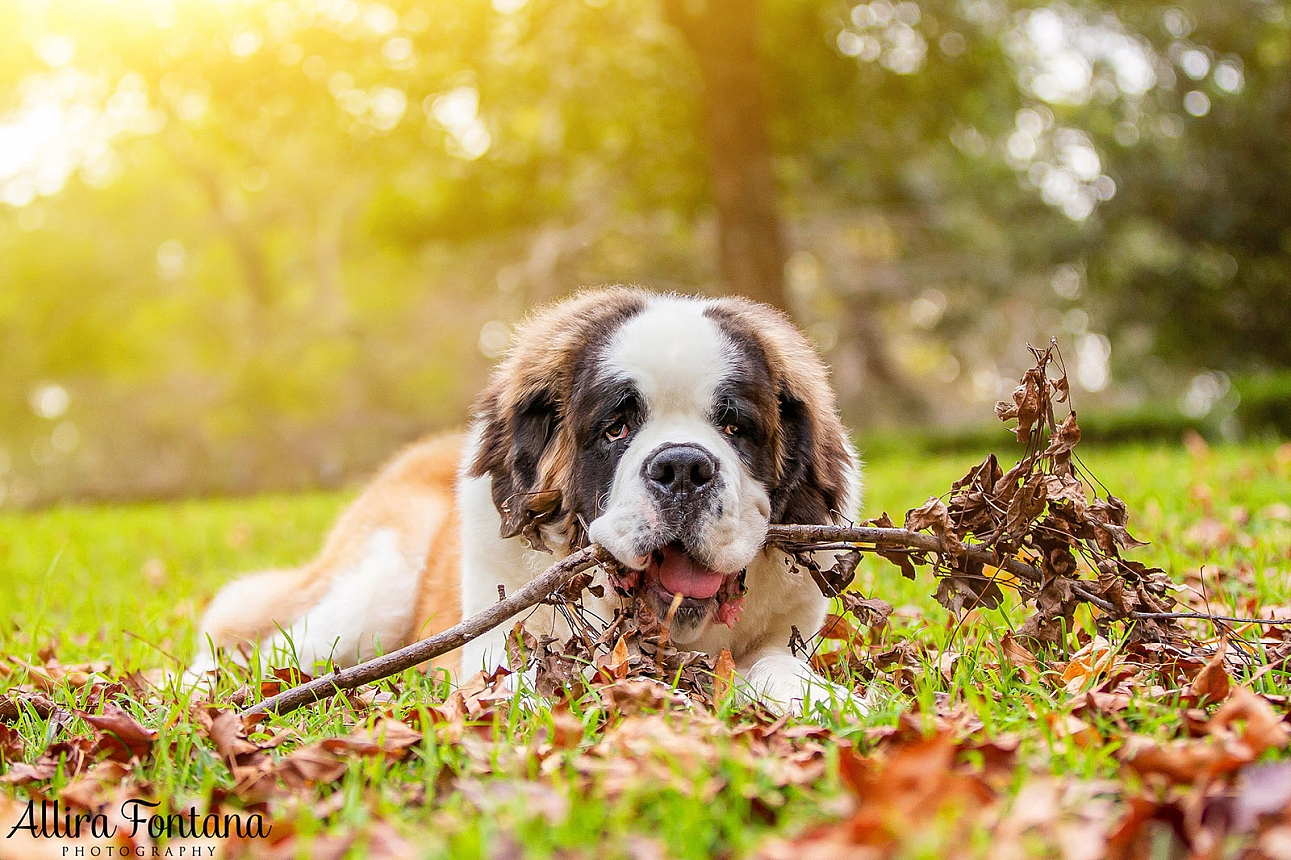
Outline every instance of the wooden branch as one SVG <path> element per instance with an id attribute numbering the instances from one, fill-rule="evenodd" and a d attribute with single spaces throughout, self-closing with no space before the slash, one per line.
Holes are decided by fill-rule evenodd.
<path id="1" fill-rule="evenodd" d="M 285 691 L 240 712 L 243 717 L 264 713 L 283 714 L 336 693 L 389 677 L 461 646 L 534 605 L 563 586 L 577 574 L 595 565 L 615 563 L 609 552 L 594 544 L 559 561 L 514 594 L 441 633 L 372 660 L 334 672 Z M 862 551 L 911 550 L 945 554 L 948 548 L 937 535 L 896 528 L 793 525 L 774 525 L 768 528 L 766 542 L 788 549 L 825 544 L 845 544 Z M 1186 612 L 1119 612 L 1114 605 L 1084 588 L 1079 582 L 1072 580 L 1073 595 L 1119 618 L 1139 620 L 1185 618 L 1203 620 L 1269 624 L 1291 624 L 1291 620 L 1233 618 Z M 1006 571 L 1037 585 L 1044 581 L 1040 569 L 1014 558 L 999 560 L 985 548 L 960 543 L 966 558 Z"/>
<path id="2" fill-rule="evenodd" d="M 878 549 L 915 549 L 942 554 L 948 550 L 937 535 L 897 528 L 800 525 L 773 525 L 768 530 L 767 541 L 786 545 L 829 542 L 874 544 Z M 1000 568 L 1037 584 L 1042 583 L 1043 577 L 1040 570 L 1015 558 L 999 560 L 990 551 L 971 545 L 961 543 L 967 557 L 989 566 Z"/>
<path id="3" fill-rule="evenodd" d="M 824 543 L 873 544 L 876 549 L 914 549 L 943 554 L 947 549 L 941 538 L 936 535 L 896 528 L 845 526 L 792 525 L 773 525 L 768 530 L 767 541 L 784 545 Z M 1005 570 L 1038 585 L 1043 582 L 1043 573 L 1035 567 L 1012 557 L 1001 560 L 987 550 L 960 542 L 966 557 L 983 564 Z M 1120 615 L 1115 606 L 1108 601 L 1091 593 L 1078 583 L 1073 582 L 1073 593 L 1082 600 L 1086 601 L 1109 613 Z M 1157 614 L 1134 612 L 1128 615 L 1132 618 L 1156 618 Z M 866 552 L 866 547 L 855 547 Z"/>
<path id="4" fill-rule="evenodd" d="M 283 714 L 336 693 L 352 689 L 396 674 L 461 646 L 538 603 L 582 571 L 600 564 L 612 562 L 612 556 L 598 545 L 592 545 L 561 560 L 519 590 L 480 613 L 440 633 L 369 661 L 336 671 L 282 692 L 242 711 L 240 716 L 247 717 L 262 713 Z"/>

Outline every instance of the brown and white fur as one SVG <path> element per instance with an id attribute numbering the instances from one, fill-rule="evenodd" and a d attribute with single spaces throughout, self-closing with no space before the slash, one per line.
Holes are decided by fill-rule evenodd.
<path id="1" fill-rule="evenodd" d="M 500 585 L 510 594 L 587 539 L 602 544 L 630 571 L 638 594 L 662 617 L 676 592 L 684 595 L 670 632 L 678 646 L 714 654 L 729 648 L 748 692 L 779 708 L 800 710 L 804 701 L 838 694 L 788 648 L 793 627 L 807 636 L 821 626 L 827 603 L 809 577 L 792 571 L 783 553 L 763 546 L 768 523 L 844 523 L 860 504 L 859 464 L 839 418 L 826 368 L 802 335 L 781 313 L 752 301 L 659 295 L 629 287 L 584 292 L 538 312 L 518 330 L 511 349 L 479 398 L 466 434 L 415 443 L 391 462 L 339 519 L 316 560 L 298 569 L 257 574 L 231 583 L 211 602 L 201 627 L 206 648 L 259 642 L 262 655 L 279 648 L 305 668 L 323 660 L 345 666 L 433 634 L 497 602 Z M 438 663 L 463 675 L 505 663 L 505 624 Z M 569 632 L 561 615 L 542 605 L 524 620 L 529 630 L 564 637 Z M 607 586 L 604 598 L 586 597 L 590 610 L 607 619 L 625 599 Z M 526 500 L 554 497 L 556 507 L 526 525 Z M 200 674 L 215 665 L 213 655 L 198 658 L 189 674 Z M 731 598 L 741 573 L 745 597 Z"/>

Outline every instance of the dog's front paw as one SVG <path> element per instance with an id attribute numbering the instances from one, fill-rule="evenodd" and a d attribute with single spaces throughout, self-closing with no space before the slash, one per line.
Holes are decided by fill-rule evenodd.
<path id="1" fill-rule="evenodd" d="M 818 706 L 833 710 L 849 711 L 859 716 L 868 713 L 870 708 L 865 697 L 859 696 L 844 686 L 827 680 L 814 672 L 806 662 L 789 654 L 772 654 L 755 661 L 745 675 L 741 689 L 747 698 L 759 701 L 777 713 L 800 715 Z"/>

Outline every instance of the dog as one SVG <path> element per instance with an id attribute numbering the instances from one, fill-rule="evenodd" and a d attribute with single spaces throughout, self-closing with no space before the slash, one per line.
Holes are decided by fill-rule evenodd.
<path id="1" fill-rule="evenodd" d="M 217 594 L 205 613 L 200 634 L 209 651 L 189 669 L 196 676 L 215 666 L 215 649 L 258 643 L 262 654 L 281 650 L 305 667 L 325 660 L 344 667 L 437 633 L 485 609 L 588 541 L 600 544 L 622 565 L 635 594 L 662 619 L 680 594 L 669 632 L 676 646 L 715 655 L 729 649 L 745 692 L 778 710 L 801 711 L 806 700 L 839 694 L 789 648 L 795 629 L 808 636 L 822 625 L 828 603 L 814 583 L 780 551 L 764 545 L 769 523 L 846 524 L 860 504 L 860 461 L 839 417 L 827 368 L 804 336 L 776 309 L 742 298 L 702 298 L 616 287 L 583 292 L 539 311 L 523 324 L 477 401 L 466 433 L 415 443 L 390 462 L 339 518 L 316 559 L 300 568 L 259 573 L 233 582 Z M 506 663 L 506 624 L 437 662 L 462 677 Z M 531 632 L 568 637 L 567 623 L 552 607 L 539 605 L 524 621 Z M 608 618 L 626 599 L 609 587 L 584 601 L 599 617 Z"/>

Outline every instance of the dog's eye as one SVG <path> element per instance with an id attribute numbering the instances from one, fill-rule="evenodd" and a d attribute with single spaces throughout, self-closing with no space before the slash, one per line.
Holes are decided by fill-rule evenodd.
<path id="1" fill-rule="evenodd" d="M 738 424 L 732 423 L 728 423 L 723 426 L 723 433 L 732 437 L 740 437 L 743 433 L 743 429 Z"/>
<path id="2" fill-rule="evenodd" d="M 629 430 L 627 422 L 623 420 L 618 420 L 605 430 L 605 438 L 609 441 L 620 441 L 627 437 Z"/>

